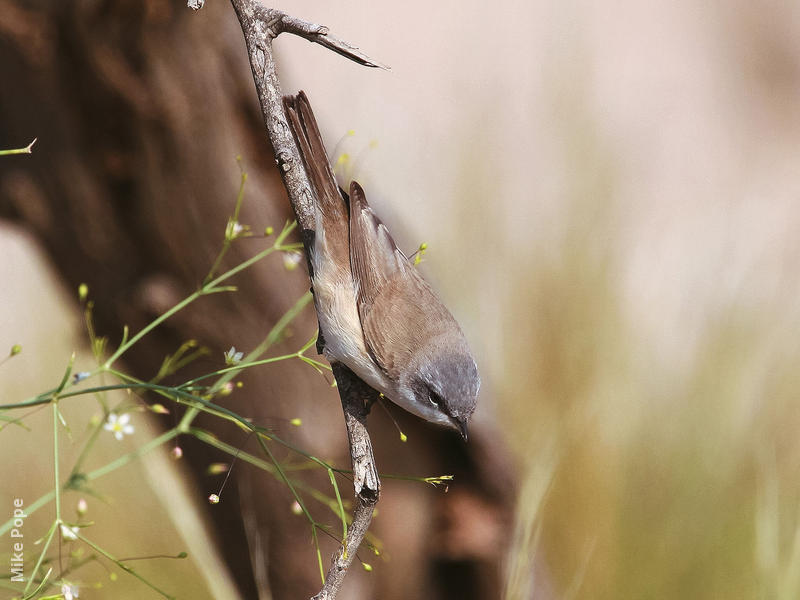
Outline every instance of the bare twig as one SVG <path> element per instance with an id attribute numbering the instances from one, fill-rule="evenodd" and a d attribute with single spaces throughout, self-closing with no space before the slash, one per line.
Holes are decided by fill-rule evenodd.
<path id="1" fill-rule="evenodd" d="M 326 27 L 306 22 L 290 16 L 281 11 L 264 7 L 253 0 L 231 0 L 243 31 L 253 75 L 269 139 L 291 204 L 302 232 L 307 254 L 313 236 L 315 221 L 312 189 L 300 158 L 299 152 L 286 120 L 282 105 L 282 95 L 272 52 L 272 40 L 282 32 L 292 33 L 323 46 L 364 66 L 386 68 L 352 46 L 330 35 Z M 353 467 L 355 493 L 357 500 L 352 523 L 341 546 L 335 554 L 322 589 L 313 599 L 317 600 L 334 600 L 370 524 L 374 507 L 379 498 L 380 484 L 369 435 L 366 428 L 366 417 L 378 394 L 342 364 L 332 364 L 333 372 L 336 379 L 344 413 Z"/>

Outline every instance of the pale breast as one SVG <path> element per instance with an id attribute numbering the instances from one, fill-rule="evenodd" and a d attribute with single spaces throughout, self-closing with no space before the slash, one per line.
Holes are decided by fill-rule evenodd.
<path id="1" fill-rule="evenodd" d="M 372 387 L 387 395 L 391 395 L 391 385 L 387 377 L 372 360 L 367 351 L 355 300 L 356 295 L 347 269 L 338 269 L 323 261 L 315 261 L 323 264 L 315 265 L 314 287 L 315 301 L 321 331 L 325 341 L 325 354 L 329 361 L 337 361 L 344 364 Z"/>

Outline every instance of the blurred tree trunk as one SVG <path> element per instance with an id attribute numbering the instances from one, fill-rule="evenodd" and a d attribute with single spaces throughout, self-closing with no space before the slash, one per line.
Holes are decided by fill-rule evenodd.
<path id="1" fill-rule="evenodd" d="M 264 132 L 238 23 L 228 2 L 210 2 L 204 10 L 194 14 L 181 2 L 162 0 L 86 0 L 71 2 L 40 0 L 0 0 L 0 146 L 19 147 L 39 137 L 33 156 L 11 157 L 0 162 L 0 216 L 22 224 L 37 236 L 70 290 L 83 281 L 90 287 L 98 333 L 118 344 L 123 323 L 136 331 L 197 287 L 207 272 L 222 242 L 225 224 L 233 208 L 240 174 L 234 157 L 241 154 L 249 177 L 241 221 L 259 232 L 269 224 L 278 231 L 290 212 Z M 216 526 L 219 548 L 246 598 L 267 597 L 267 585 L 276 598 L 311 596 L 319 584 L 306 521 L 291 516 L 289 494 L 260 471 L 239 464 L 234 472 L 241 485 L 226 488 L 223 509 L 208 510 Z M 280 258 L 264 261 L 234 281 L 240 292 L 203 298 L 191 313 L 178 315 L 135 347 L 126 358 L 127 368 L 140 377 L 152 378 L 163 358 L 188 339 L 196 339 L 214 351 L 195 368 L 207 371 L 220 367 L 222 351 L 233 345 L 247 351 L 261 341 L 275 321 L 309 286 L 304 272 L 286 273 Z M 344 434 L 338 402 L 324 381 L 298 362 L 275 369 L 252 370 L 241 377 L 246 385 L 227 402 L 233 410 L 280 429 L 289 417 L 311 415 L 298 443 L 326 455 L 336 451 L 344 464 Z M 500 555 L 476 556 L 447 550 L 447 543 L 428 542 L 426 554 L 402 560 L 407 598 L 421 591 L 425 597 L 498 598 Z M 405 429 L 415 434 L 412 467 L 378 448 L 378 463 L 385 471 L 438 474 L 462 465 L 466 489 L 486 489 L 486 478 L 455 438 L 401 417 Z M 198 493 L 206 496 L 218 484 L 204 478 L 206 464 L 226 458 L 202 445 L 180 440 L 198 481 Z M 432 511 L 416 527 L 434 527 L 458 517 L 439 493 L 425 491 L 430 506 L 444 502 L 442 516 Z M 504 519 L 511 491 L 504 480 L 480 493 Z M 285 348 L 293 351 L 316 330 L 312 311 L 306 311 Z M 232 265 L 257 252 L 265 243 L 255 238 L 236 242 L 226 263 Z M 201 423 L 234 445 L 245 443 L 240 431 L 208 418 Z M 383 578 L 376 584 L 387 590 L 397 589 Z M 254 577 L 251 556 L 261 572 Z M 386 591 L 382 598 L 402 597 Z M 386 419 L 376 425 L 379 435 Z"/>

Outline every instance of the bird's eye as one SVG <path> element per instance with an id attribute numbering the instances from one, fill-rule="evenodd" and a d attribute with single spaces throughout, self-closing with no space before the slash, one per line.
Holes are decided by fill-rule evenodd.
<path id="1" fill-rule="evenodd" d="M 440 409 L 441 398 L 440 397 L 435 391 L 431 390 L 429 396 L 429 400 L 431 404 L 435 407 Z"/>

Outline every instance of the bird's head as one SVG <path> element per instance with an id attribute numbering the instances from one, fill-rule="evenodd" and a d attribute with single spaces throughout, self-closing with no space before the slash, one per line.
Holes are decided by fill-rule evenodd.
<path id="1" fill-rule="evenodd" d="M 477 397 L 481 382 L 474 359 L 469 352 L 441 350 L 434 354 L 430 354 L 418 361 L 411 373 L 407 375 L 404 387 L 406 392 L 413 396 L 413 412 L 424 419 L 456 430 L 467 440 L 467 428 L 469 420 L 476 407 Z"/>

